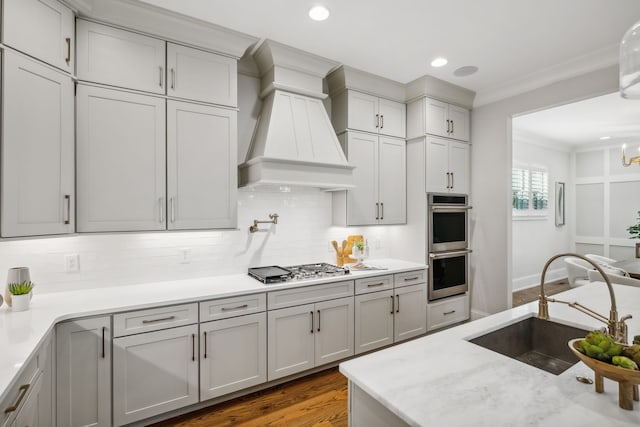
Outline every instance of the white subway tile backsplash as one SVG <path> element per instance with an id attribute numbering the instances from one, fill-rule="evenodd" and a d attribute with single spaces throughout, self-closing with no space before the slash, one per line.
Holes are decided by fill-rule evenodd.
<path id="1" fill-rule="evenodd" d="M 36 292 L 55 292 L 100 287 L 117 286 L 144 282 L 170 280 L 228 274 L 243 273 L 251 266 L 278 264 L 285 265 L 314 262 L 335 262 L 335 254 L 327 250 L 329 240 L 341 241 L 351 234 L 362 234 L 370 241 L 371 257 L 392 257 L 384 243 L 377 250 L 373 243 L 376 239 L 383 242 L 395 227 L 384 226 L 366 227 L 332 227 L 331 222 L 331 194 L 317 190 L 307 190 L 290 192 L 240 190 L 238 194 L 238 230 L 96 234 L 0 241 L 0 281 L 6 281 L 5 273 L 11 266 L 30 266 L 32 280 L 37 284 Z M 269 213 L 280 214 L 278 225 L 260 224 L 260 232 L 249 233 L 248 228 L 254 219 L 267 220 Z M 64 269 L 64 255 L 77 252 L 80 258 L 80 271 L 67 273 Z M 190 261 L 187 265 L 182 263 L 184 249 L 190 249 Z"/>

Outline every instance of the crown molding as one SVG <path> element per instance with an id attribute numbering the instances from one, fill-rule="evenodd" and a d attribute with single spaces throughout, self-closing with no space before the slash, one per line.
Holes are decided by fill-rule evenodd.
<path id="1" fill-rule="evenodd" d="M 474 108 L 499 101 L 508 98 L 564 80 L 568 79 L 597 70 L 602 69 L 618 64 L 619 56 L 619 45 L 615 44 L 569 60 L 504 83 L 489 89 L 481 90 L 477 92 L 473 103 Z"/>

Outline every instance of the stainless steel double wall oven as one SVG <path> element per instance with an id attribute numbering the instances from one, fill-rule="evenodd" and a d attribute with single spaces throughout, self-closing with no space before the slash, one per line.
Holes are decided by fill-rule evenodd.
<path id="1" fill-rule="evenodd" d="M 430 301 L 467 292 L 469 287 L 468 274 L 468 260 L 470 251 L 468 243 L 468 212 L 471 208 L 468 204 L 468 196 L 460 194 L 447 194 L 429 193 L 427 197 L 428 221 L 427 225 L 429 277 L 428 297 Z"/>

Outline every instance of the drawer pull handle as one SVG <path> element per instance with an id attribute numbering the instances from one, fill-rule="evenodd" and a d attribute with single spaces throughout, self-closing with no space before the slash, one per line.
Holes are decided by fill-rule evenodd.
<path id="1" fill-rule="evenodd" d="M 313 311 L 310 311 L 311 321 L 311 326 L 310 333 L 313 334 L 314 332 L 314 315 Z"/>
<path id="2" fill-rule="evenodd" d="M 222 306 L 221 311 L 232 311 L 237 310 L 244 309 L 248 308 L 248 304 L 244 304 L 242 305 L 241 305 L 233 307 L 223 307 Z"/>
<path id="3" fill-rule="evenodd" d="M 448 315 L 452 314 L 456 312 L 456 310 L 449 310 L 451 311 L 444 312 L 443 315 Z"/>
<path id="4" fill-rule="evenodd" d="M 66 216 L 64 220 L 64 224 L 66 225 L 70 224 L 71 210 L 71 195 L 64 195 L 64 198 L 66 206 Z"/>
<path id="5" fill-rule="evenodd" d="M 404 278 L 404 280 L 405 282 L 410 281 L 417 280 L 420 278 L 417 276 L 413 276 L 415 277 L 408 278 Z"/>
<path id="6" fill-rule="evenodd" d="M 172 315 L 167 317 L 155 319 L 148 320 L 146 319 L 142 321 L 143 324 L 147 324 L 154 323 L 162 321 L 166 321 L 175 319 L 177 317 Z"/>
<path id="7" fill-rule="evenodd" d="M 195 361 L 195 334 L 192 334 L 192 361 Z"/>
<path id="8" fill-rule="evenodd" d="M 394 296 L 392 295 L 390 296 L 391 300 L 391 309 L 390 314 L 393 314 L 394 312 Z"/>
<path id="9" fill-rule="evenodd" d="M 368 284 L 367 287 L 374 287 L 383 286 L 384 284 L 384 282 L 381 282 L 373 284 Z"/>
<path id="10" fill-rule="evenodd" d="M 106 327 L 102 327 L 102 352 L 101 356 L 104 360 L 105 356 L 105 335 Z"/>
<path id="11" fill-rule="evenodd" d="M 71 56 L 71 39 L 68 37 L 64 39 L 67 45 L 67 54 L 65 60 L 68 66 L 70 64 Z"/>
<path id="12" fill-rule="evenodd" d="M 321 330 L 321 315 L 320 310 L 317 310 L 318 316 L 318 323 L 317 332 L 320 332 Z"/>
<path id="13" fill-rule="evenodd" d="M 400 311 L 400 302 L 399 295 L 396 295 L 397 300 L 397 304 L 396 313 L 399 313 Z"/>
<path id="14" fill-rule="evenodd" d="M 19 391 L 20 389 L 20 394 L 17 401 L 16 401 L 15 405 L 9 407 L 5 409 L 4 414 L 8 414 L 17 410 L 20 405 L 20 404 L 27 392 L 30 386 L 30 384 L 25 384 L 20 386 Z"/>
<path id="15" fill-rule="evenodd" d="M 204 357 L 206 360 L 207 356 L 207 335 L 206 331 L 202 334 L 204 334 Z"/>

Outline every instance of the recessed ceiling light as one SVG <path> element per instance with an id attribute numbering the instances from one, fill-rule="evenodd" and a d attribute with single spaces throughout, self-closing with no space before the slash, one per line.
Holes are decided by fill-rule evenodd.
<path id="1" fill-rule="evenodd" d="M 602 140 L 606 140 L 611 139 L 611 136 L 603 136 L 598 139 Z"/>
<path id="2" fill-rule="evenodd" d="M 462 66 L 464 67 L 460 67 L 453 72 L 454 75 L 458 77 L 463 77 L 471 75 L 477 72 L 479 67 L 475 66 Z"/>
<path id="3" fill-rule="evenodd" d="M 448 60 L 446 58 L 442 57 L 438 57 L 432 60 L 430 65 L 433 67 L 441 67 L 447 64 L 448 62 Z"/>
<path id="4" fill-rule="evenodd" d="M 311 19 L 317 21 L 322 21 L 326 20 L 329 16 L 330 14 L 329 10 L 325 7 L 320 5 L 316 5 L 318 6 L 315 6 L 310 9 L 308 14 Z"/>

